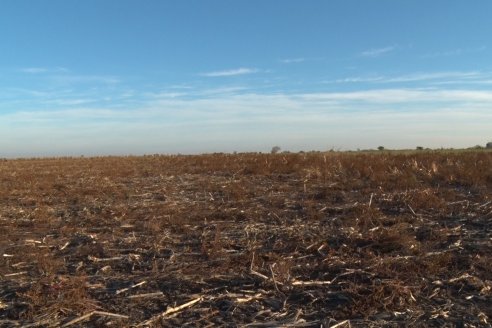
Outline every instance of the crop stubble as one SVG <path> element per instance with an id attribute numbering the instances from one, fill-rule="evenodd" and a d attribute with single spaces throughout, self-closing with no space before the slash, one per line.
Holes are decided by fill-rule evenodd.
<path id="1" fill-rule="evenodd" d="M 492 152 L 422 152 L 413 154 L 371 153 L 353 154 L 345 153 L 263 154 L 73 158 L 10 160 L 0 162 L 0 275 L 0 326 L 112 326 L 269 327 L 383 327 L 409 326 L 489 327 L 492 314 L 492 196 Z"/>

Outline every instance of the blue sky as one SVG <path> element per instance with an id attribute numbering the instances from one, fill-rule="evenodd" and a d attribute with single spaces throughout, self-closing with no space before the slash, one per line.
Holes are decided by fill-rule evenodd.
<path id="1" fill-rule="evenodd" d="M 8 0 L 0 3 L 0 157 L 32 156 L 173 153 L 195 153 L 221 151 L 269 151 L 275 144 L 286 150 L 366 149 L 383 145 L 389 148 L 442 147 L 467 147 L 492 141 L 492 2 L 487 0 L 467 1 L 449 0 L 413 1 L 375 0 L 294 1 L 254 0 L 161 1 L 97 0 L 48 0 L 44 1 Z"/>

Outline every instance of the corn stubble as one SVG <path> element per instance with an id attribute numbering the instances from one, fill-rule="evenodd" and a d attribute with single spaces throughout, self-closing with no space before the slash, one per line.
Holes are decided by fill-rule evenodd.
<path id="1" fill-rule="evenodd" d="M 411 154 L 373 153 L 328 153 L 118 157 L 11 160 L 0 162 L 0 326 L 68 326 L 232 327 L 372 327 L 418 326 L 423 327 L 489 327 L 492 314 L 492 152 L 426 152 Z"/>

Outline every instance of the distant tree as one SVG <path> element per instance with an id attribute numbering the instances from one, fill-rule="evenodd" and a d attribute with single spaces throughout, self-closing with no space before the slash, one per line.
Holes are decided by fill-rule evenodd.
<path id="1" fill-rule="evenodd" d="M 421 146 L 418 146 L 417 145 L 416 150 L 420 150 L 418 151 L 425 149 Z"/>
<path id="2" fill-rule="evenodd" d="M 280 152 L 281 148 L 278 146 L 274 146 L 273 148 L 272 146 L 271 153 L 272 154 L 278 154 L 276 153 Z"/>
<path id="3" fill-rule="evenodd" d="M 492 149 L 492 142 L 488 142 L 486 145 L 487 150 L 488 149 Z"/>
<path id="4" fill-rule="evenodd" d="M 379 151 L 382 151 L 386 148 L 384 146 L 380 146 L 377 148 Z"/>

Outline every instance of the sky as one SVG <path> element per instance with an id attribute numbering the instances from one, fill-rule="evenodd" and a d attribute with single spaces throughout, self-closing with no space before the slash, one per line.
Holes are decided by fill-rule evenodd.
<path id="1" fill-rule="evenodd" d="M 123 155 L 260 151 L 267 152 L 275 145 L 289 151 L 374 149 L 380 146 L 398 149 L 421 147 L 457 148 L 483 145 L 492 139 L 492 1 L 426 0 L 305 0 L 182 0 L 178 1 L 150 0 L 5 0 L 0 2 L 0 157 Z"/>

